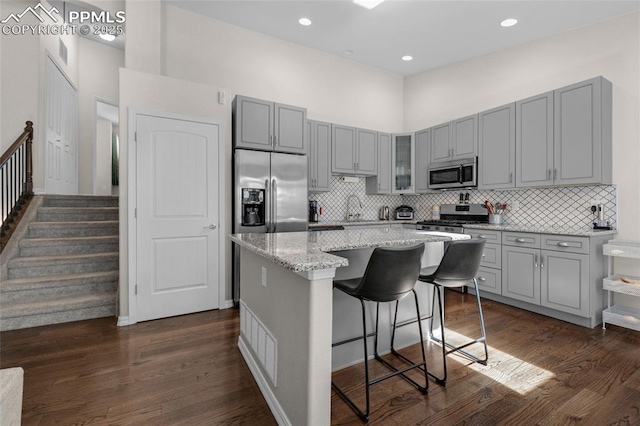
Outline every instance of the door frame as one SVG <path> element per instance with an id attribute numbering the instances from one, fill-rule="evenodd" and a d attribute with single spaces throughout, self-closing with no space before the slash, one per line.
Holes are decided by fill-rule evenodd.
<path id="1" fill-rule="evenodd" d="M 128 317 L 119 317 L 118 325 L 132 325 L 137 323 L 137 296 L 135 291 L 137 272 L 137 226 L 135 209 L 137 197 L 137 144 L 136 140 L 137 117 L 142 115 L 175 120 L 188 121 L 204 124 L 217 125 L 219 130 L 218 135 L 218 191 L 219 195 L 218 206 L 218 228 L 220 235 L 218 246 L 219 259 L 218 288 L 219 310 L 226 306 L 225 291 L 226 260 L 225 255 L 226 229 L 226 220 L 224 204 L 225 190 L 225 135 L 223 123 L 216 120 L 204 117 L 178 114 L 142 108 L 129 108 L 128 115 L 128 127 L 127 131 L 129 148 L 128 153 L 128 181 L 127 185 L 128 193 L 127 199 L 128 235 L 127 245 L 128 249 Z"/>

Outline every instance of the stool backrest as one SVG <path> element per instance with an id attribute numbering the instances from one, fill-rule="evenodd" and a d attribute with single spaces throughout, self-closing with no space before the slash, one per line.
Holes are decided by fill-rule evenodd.
<path id="1" fill-rule="evenodd" d="M 379 247 L 373 251 L 362 279 L 354 294 L 365 299 L 378 302 L 386 302 L 400 299 L 413 289 L 418 279 L 421 265 L 421 259 L 425 245 L 421 244 L 414 246 Z"/>
<path id="2" fill-rule="evenodd" d="M 469 285 L 476 276 L 482 259 L 482 255 L 485 243 L 485 239 L 470 239 L 468 240 L 459 240 L 450 242 L 438 267 L 431 277 L 433 282 L 441 285 L 452 286 L 456 286 Z"/>

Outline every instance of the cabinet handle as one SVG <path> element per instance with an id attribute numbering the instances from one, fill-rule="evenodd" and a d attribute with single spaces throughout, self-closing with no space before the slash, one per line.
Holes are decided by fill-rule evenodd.
<path id="1" fill-rule="evenodd" d="M 569 247 L 569 244 L 565 242 L 560 242 L 556 244 L 559 246 L 562 247 Z"/>
<path id="2" fill-rule="evenodd" d="M 551 169 L 548 169 L 547 176 L 547 180 L 551 180 Z"/>
<path id="3" fill-rule="evenodd" d="M 516 237 L 515 242 L 520 243 L 525 243 L 526 241 L 525 239 L 521 238 L 517 238 Z"/>
<path id="4" fill-rule="evenodd" d="M 482 255 L 482 258 L 486 257 L 485 256 L 484 252 Z"/>
<path id="5" fill-rule="evenodd" d="M 483 234 L 479 235 L 476 237 L 480 239 L 484 239 L 487 237 Z"/>
<path id="6" fill-rule="evenodd" d="M 513 172 L 510 172 L 509 177 L 509 183 L 512 183 L 513 181 Z"/>
<path id="7" fill-rule="evenodd" d="M 478 277 L 477 280 L 482 282 L 486 281 L 486 278 L 482 277 Z"/>
<path id="8" fill-rule="evenodd" d="M 544 268 L 544 256 L 542 255 L 541 254 L 540 259 L 541 268 Z"/>
<path id="9" fill-rule="evenodd" d="M 277 137 L 278 136 L 274 135 L 273 142 L 274 148 L 277 144 Z"/>
<path id="10" fill-rule="evenodd" d="M 538 265 L 538 255 L 536 255 L 538 254 L 534 255 L 534 267 L 536 267 L 537 269 Z"/>

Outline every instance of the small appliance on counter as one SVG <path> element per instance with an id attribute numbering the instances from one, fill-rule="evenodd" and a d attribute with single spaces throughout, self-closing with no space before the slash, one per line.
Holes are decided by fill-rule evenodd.
<path id="1" fill-rule="evenodd" d="M 390 211 L 388 206 L 382 206 L 379 211 L 379 219 L 382 220 L 389 220 L 390 218 Z"/>
<path id="2" fill-rule="evenodd" d="M 309 202 L 309 222 L 317 223 L 319 220 L 318 205 L 317 201 L 313 200 Z"/>
<path id="3" fill-rule="evenodd" d="M 401 205 L 395 209 L 395 219 L 398 220 L 413 220 L 414 216 L 414 210 L 412 207 L 405 205 Z"/>

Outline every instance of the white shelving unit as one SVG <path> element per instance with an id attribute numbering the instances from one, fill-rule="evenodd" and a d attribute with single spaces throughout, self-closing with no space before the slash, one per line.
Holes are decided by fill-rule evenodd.
<path id="1" fill-rule="evenodd" d="M 619 278 L 624 277 L 633 280 L 640 280 L 639 277 L 632 276 L 625 274 L 617 274 L 613 275 L 613 257 L 620 257 L 640 259 L 640 242 L 628 240 L 611 240 L 603 246 L 603 254 L 609 256 L 608 269 L 608 276 L 603 279 L 603 289 L 608 291 L 608 308 L 603 311 L 603 330 L 607 322 L 608 323 L 640 331 L 640 309 L 619 305 L 611 305 L 612 292 L 625 294 L 640 297 L 640 284 L 626 283 Z"/>

